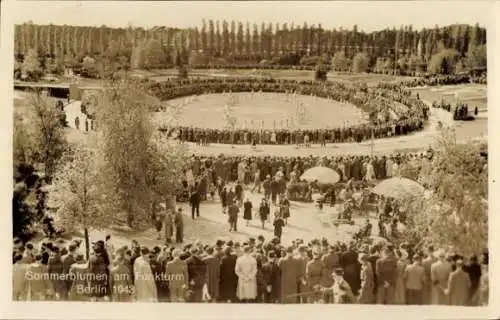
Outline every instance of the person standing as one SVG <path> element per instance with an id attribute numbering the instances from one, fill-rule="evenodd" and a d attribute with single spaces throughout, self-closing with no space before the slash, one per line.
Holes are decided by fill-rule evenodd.
<path id="1" fill-rule="evenodd" d="M 297 263 L 297 272 L 298 272 L 296 281 L 297 285 L 297 290 L 299 294 L 307 293 L 308 287 L 306 275 L 307 263 L 311 260 L 307 254 L 307 246 L 300 246 L 297 251 L 299 252 L 295 258 Z M 304 300 L 308 300 L 304 297 L 300 297 L 298 300 L 299 303 Z"/>
<path id="2" fill-rule="evenodd" d="M 108 256 L 108 259 L 110 262 L 115 260 L 114 259 L 115 248 L 114 246 L 111 239 L 111 235 L 107 234 L 105 238 L 105 245 L 104 245 L 106 252 Z"/>
<path id="3" fill-rule="evenodd" d="M 83 254 L 77 254 L 75 257 L 75 262 L 70 266 L 69 273 L 72 280 L 68 295 L 68 299 L 71 301 L 88 301 L 88 296 L 82 289 L 89 288 L 89 284 L 88 277 L 89 273 L 88 269 L 88 265 L 85 260 Z"/>
<path id="4" fill-rule="evenodd" d="M 237 232 L 237 225 L 239 210 L 239 208 L 236 203 L 234 203 L 230 205 L 228 211 L 228 216 L 229 214 L 228 220 L 230 227 L 229 231 L 232 232 L 232 231 Z"/>
<path id="5" fill-rule="evenodd" d="M 47 267 L 42 262 L 42 256 L 38 253 L 35 257 L 35 261 L 27 266 L 26 275 L 27 275 L 26 282 L 26 301 L 41 301 L 50 300 L 50 298 L 54 296 L 54 289 L 51 282 L 48 277 L 49 272 Z"/>
<path id="6" fill-rule="evenodd" d="M 65 299 L 68 299 L 68 295 L 72 285 L 72 280 L 70 276 L 69 278 L 70 270 L 71 266 L 75 263 L 76 253 L 77 248 L 76 244 L 72 243 L 68 246 L 68 250 L 69 250 L 68 254 L 62 257 L 63 273 L 65 277 L 67 277 L 64 282 L 66 287 L 65 294 L 66 295 L 61 298 Z"/>
<path id="7" fill-rule="evenodd" d="M 203 258 L 203 262 L 206 264 L 207 270 L 207 285 L 208 293 L 211 297 L 211 301 L 218 301 L 219 295 L 220 270 L 220 260 L 215 251 L 213 247 L 209 247 L 206 252 L 207 256 Z"/>
<path id="8" fill-rule="evenodd" d="M 449 298 L 449 304 L 459 306 L 465 306 L 469 305 L 469 295 L 471 286 L 471 282 L 468 274 L 464 271 L 464 267 L 463 260 L 460 259 L 455 262 L 456 264 L 456 270 L 450 273 L 447 287 L 445 291 Z"/>
<path id="9" fill-rule="evenodd" d="M 80 120 L 78 116 L 76 116 L 74 120 L 75 124 L 75 128 L 78 130 L 79 130 L 80 122 Z"/>
<path id="10" fill-rule="evenodd" d="M 280 190 L 280 184 L 276 177 L 270 182 L 271 192 L 271 198 L 272 204 L 276 206 L 277 202 L 277 197 Z"/>
<path id="11" fill-rule="evenodd" d="M 195 184 L 194 188 L 192 188 L 189 199 L 191 208 L 191 215 L 193 220 L 195 219 L 195 215 L 196 213 L 196 217 L 200 217 L 200 211 L 199 213 L 200 207 L 200 201 L 201 201 L 199 192 L 198 187 L 198 183 L 195 183 Z"/>
<path id="12" fill-rule="evenodd" d="M 67 296 L 66 284 L 63 278 L 64 273 L 63 272 L 63 264 L 61 258 L 59 247 L 54 246 L 51 251 L 51 256 L 48 261 L 47 268 L 48 266 L 48 272 L 51 277 L 52 284 L 56 294 L 55 298 L 58 300 L 63 299 Z"/>
<path id="13" fill-rule="evenodd" d="M 167 263 L 165 272 L 169 283 L 170 295 L 170 302 L 185 302 L 185 297 L 186 291 L 188 287 L 188 269 L 186 261 L 180 259 L 181 253 L 180 249 L 175 249 L 172 254 L 173 256 L 173 260 Z"/>
<path id="14" fill-rule="evenodd" d="M 479 287 L 478 291 L 479 297 L 479 305 L 482 306 L 488 306 L 489 302 L 489 266 L 488 268 L 489 262 L 489 255 L 488 251 L 485 251 L 482 255 L 481 263 L 482 265 L 481 275 Z"/>
<path id="15" fill-rule="evenodd" d="M 358 302 L 364 304 L 372 304 L 374 301 L 373 289 L 374 285 L 374 276 L 371 264 L 368 255 L 362 252 L 359 256 L 359 261 L 361 265 L 361 273 L 360 277 L 361 279 L 361 285 L 358 298 Z"/>
<path id="16" fill-rule="evenodd" d="M 321 254 L 318 249 L 313 250 L 313 259 L 307 262 L 306 267 L 305 274 L 305 278 L 307 285 L 307 290 L 315 293 L 308 298 L 308 303 L 313 303 L 322 298 L 319 290 L 324 277 L 325 267 L 323 262 L 321 258 Z"/>
<path id="17" fill-rule="evenodd" d="M 236 302 L 236 294 L 238 282 L 238 277 L 235 272 L 235 269 L 237 257 L 232 252 L 232 248 L 228 246 L 224 248 L 224 254 L 221 259 L 220 268 L 219 297 L 219 302 Z"/>
<path id="18" fill-rule="evenodd" d="M 145 247 L 140 248 L 141 256 L 136 259 L 133 266 L 135 277 L 134 282 L 135 288 L 136 298 L 138 302 L 157 302 L 157 291 L 153 273 L 149 261 L 150 257 L 149 253 L 149 249 Z"/>
<path id="19" fill-rule="evenodd" d="M 404 278 L 405 270 L 408 264 L 408 260 L 407 258 L 408 254 L 404 251 L 400 251 L 399 258 L 397 264 L 397 270 L 396 281 L 395 286 L 394 299 L 393 303 L 399 305 L 405 304 L 406 297 L 405 296 L 406 291 Z"/>
<path id="20" fill-rule="evenodd" d="M 253 205 L 251 201 L 247 198 L 244 203 L 243 205 L 244 209 L 244 213 L 243 217 L 245 221 L 246 219 L 246 226 L 249 226 L 249 224 L 252 219 L 252 213 Z"/>
<path id="21" fill-rule="evenodd" d="M 182 212 L 182 208 L 178 208 L 177 212 L 174 219 L 175 226 L 176 232 L 175 236 L 176 240 L 176 243 L 182 243 L 183 241 L 183 234 L 184 224 Z"/>
<path id="22" fill-rule="evenodd" d="M 333 295 L 334 303 L 338 304 L 353 303 L 355 302 L 355 297 L 350 286 L 348 282 L 344 280 L 343 274 L 343 270 L 344 269 L 340 268 L 335 269 L 333 274 L 334 282 L 333 287 L 330 289 L 333 291 Z"/>
<path id="23" fill-rule="evenodd" d="M 290 203 L 287 197 L 286 196 L 282 199 L 280 199 L 280 209 L 281 215 L 284 221 L 284 224 L 287 225 L 288 218 L 290 217 Z"/>
<path id="24" fill-rule="evenodd" d="M 435 256 L 434 255 L 434 247 L 432 246 L 428 246 L 426 254 L 426 258 L 422 260 L 422 266 L 424 267 L 426 279 L 427 279 L 426 283 L 424 285 L 422 292 L 422 304 L 426 305 L 430 305 L 432 301 L 432 293 L 431 272 L 431 268 L 432 264 L 436 262 L 437 260 Z"/>
<path id="25" fill-rule="evenodd" d="M 90 296 L 92 300 L 104 300 L 110 295 L 109 288 L 109 280 L 108 282 L 109 271 L 108 267 L 109 263 L 108 257 L 105 251 L 104 246 L 104 241 L 100 240 L 93 244 L 93 248 L 94 252 L 90 258 L 88 264 L 88 272 L 92 275 L 89 282 Z"/>
<path id="26" fill-rule="evenodd" d="M 189 284 L 189 288 L 191 293 L 189 297 L 189 302 L 202 302 L 203 296 L 204 287 L 206 287 L 207 282 L 206 278 L 207 274 L 207 267 L 204 261 L 200 257 L 200 252 L 198 248 L 193 248 L 189 251 L 191 255 L 186 261 L 188 269 Z"/>
<path id="27" fill-rule="evenodd" d="M 164 277 L 165 273 L 165 266 L 161 260 L 160 261 L 162 251 L 160 247 L 155 246 L 149 256 L 149 261 L 153 276 L 154 276 L 154 280 L 157 291 L 157 298 L 159 302 L 164 302 L 168 301 L 169 292 L 168 283 L 167 279 Z"/>
<path id="28" fill-rule="evenodd" d="M 322 283 L 322 287 L 330 287 L 333 285 L 333 281 L 332 274 L 336 268 L 340 267 L 340 258 L 337 252 L 337 248 L 331 245 L 328 248 L 328 252 L 321 257 L 322 261 L 325 267 L 325 269 Z M 333 297 L 331 291 L 325 291 L 323 294 L 323 300 L 327 303 L 333 303 Z"/>
<path id="29" fill-rule="evenodd" d="M 278 264 L 280 271 L 280 280 L 281 284 L 280 289 L 280 297 L 282 303 L 295 303 L 297 300 L 296 296 L 298 292 L 297 291 L 298 265 L 296 261 L 293 256 L 293 247 L 289 246 L 286 250 L 286 256 L 280 259 Z"/>
<path id="30" fill-rule="evenodd" d="M 470 305 L 473 306 L 477 306 L 478 304 L 478 298 L 477 291 L 479 286 L 479 282 L 481 277 L 481 267 L 478 262 L 477 256 L 473 254 L 470 258 L 468 266 L 467 265 L 465 269 L 468 274 L 471 281 L 470 298 Z"/>
<path id="31" fill-rule="evenodd" d="M 165 244 L 169 245 L 172 241 L 173 232 L 175 219 L 171 209 L 168 209 L 164 218 L 164 222 L 165 228 L 164 226 L 165 240 Z"/>
<path id="32" fill-rule="evenodd" d="M 264 295 L 264 303 L 275 303 L 279 302 L 280 298 L 280 270 L 278 266 L 276 254 L 273 250 L 268 255 L 268 261 L 263 264 L 262 268 L 264 288 L 265 288 Z"/>
<path id="33" fill-rule="evenodd" d="M 270 175 L 267 175 L 263 182 L 264 196 L 268 202 L 271 197 L 271 180 Z"/>
<path id="34" fill-rule="evenodd" d="M 424 287 L 428 280 L 425 269 L 422 265 L 421 258 L 419 255 L 414 255 L 413 259 L 413 263 L 407 266 L 404 273 L 404 277 L 406 293 L 406 305 L 421 305 L 423 302 L 423 293 Z"/>
<path id="35" fill-rule="evenodd" d="M 226 213 L 226 211 L 228 204 L 228 193 L 226 187 L 223 187 L 219 195 L 221 203 L 223 213 Z"/>
<path id="36" fill-rule="evenodd" d="M 259 207 L 259 213 L 262 229 L 266 228 L 264 227 L 265 223 L 268 219 L 269 218 L 270 210 L 268 202 L 267 203 L 266 198 L 262 198 L 261 203 Z"/>
<path id="37" fill-rule="evenodd" d="M 110 286 L 112 293 L 112 302 L 131 302 L 135 292 L 135 288 L 133 284 L 131 271 L 125 260 L 124 251 L 117 254 L 115 259 L 114 264 L 110 270 Z"/>
<path id="38" fill-rule="evenodd" d="M 256 169 L 254 173 L 254 185 L 251 191 L 253 193 L 257 188 L 257 192 L 260 193 L 261 191 L 261 183 L 260 176 L 261 174 L 259 169 Z"/>
<path id="39" fill-rule="evenodd" d="M 377 289 L 377 304 L 392 304 L 394 299 L 394 291 L 397 273 L 397 260 L 394 255 L 392 246 L 388 245 L 383 252 L 383 257 L 376 261 L 376 275 L 378 288 Z"/>
<path id="40" fill-rule="evenodd" d="M 23 257 L 20 253 L 14 254 L 14 261 L 12 273 L 12 280 L 13 278 L 12 287 L 12 301 L 20 301 L 25 300 L 27 274 L 26 273 L 28 265 L 23 261 Z"/>
<path id="41" fill-rule="evenodd" d="M 251 249 L 246 245 L 243 249 L 243 255 L 237 258 L 235 266 L 235 272 L 238 277 L 237 298 L 242 302 L 251 302 L 256 299 L 257 295 L 257 281 L 256 277 L 257 273 L 257 262 L 255 258 L 250 255 Z"/>
<path id="42" fill-rule="evenodd" d="M 437 261 L 431 265 L 431 271 L 432 293 L 432 304 L 437 305 L 448 305 L 449 303 L 448 298 L 445 293 L 445 289 L 447 288 L 448 284 L 448 280 L 449 276 L 452 271 L 451 265 L 445 258 L 445 254 L 443 250 L 438 251 L 438 261 Z"/>
<path id="43" fill-rule="evenodd" d="M 274 236 L 281 240 L 282 232 L 283 232 L 283 228 L 285 225 L 284 220 L 282 219 L 278 210 L 276 210 L 273 224 L 274 228 Z"/>

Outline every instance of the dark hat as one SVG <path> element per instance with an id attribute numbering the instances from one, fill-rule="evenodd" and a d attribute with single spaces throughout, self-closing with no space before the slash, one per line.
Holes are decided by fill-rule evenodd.
<path id="1" fill-rule="evenodd" d="M 334 274 L 340 276 L 344 274 L 344 269 L 342 268 L 336 268 L 333 273 Z"/>
<path id="2" fill-rule="evenodd" d="M 224 240 L 218 239 L 216 242 L 216 246 L 220 247 L 224 245 Z"/>
<path id="3" fill-rule="evenodd" d="M 286 252 L 289 253 L 293 253 L 294 249 L 292 246 L 288 246 L 286 249 Z"/>
<path id="4" fill-rule="evenodd" d="M 232 247 L 234 244 L 235 243 L 231 240 L 230 240 L 226 242 L 226 245 L 230 247 Z"/>
<path id="5" fill-rule="evenodd" d="M 150 251 L 149 248 L 148 248 L 144 246 L 143 247 L 142 246 L 140 250 L 141 254 L 142 254 L 144 255 L 149 254 Z"/>

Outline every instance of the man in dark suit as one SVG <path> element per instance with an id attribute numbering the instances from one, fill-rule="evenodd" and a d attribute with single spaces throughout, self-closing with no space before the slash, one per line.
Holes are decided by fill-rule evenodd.
<path id="1" fill-rule="evenodd" d="M 280 270 L 277 263 L 276 253 L 271 251 L 268 255 L 268 261 L 263 264 L 262 268 L 264 287 L 265 288 L 264 295 L 264 303 L 275 303 L 279 302 L 280 284 Z"/>
<path id="2" fill-rule="evenodd" d="M 207 267 L 205 262 L 199 257 L 200 253 L 198 248 L 192 248 L 190 251 L 191 255 L 186 261 L 188 269 L 189 286 L 191 293 L 187 301 L 194 302 L 202 302 L 203 294 L 203 288 L 206 284 Z"/>
<path id="3" fill-rule="evenodd" d="M 77 254 L 76 251 L 78 247 L 76 243 L 71 243 L 68 247 L 68 254 L 62 257 L 63 271 L 64 276 L 67 277 L 65 282 L 66 288 L 65 294 L 60 298 L 64 299 L 68 299 L 68 292 L 70 291 L 72 284 L 72 280 L 69 276 L 71 265 L 75 263 L 75 259 Z"/>
<path id="4" fill-rule="evenodd" d="M 192 218 L 194 221 L 195 217 L 195 213 L 196 213 L 196 217 L 199 217 L 200 215 L 199 209 L 200 203 L 200 197 L 198 189 L 198 184 L 196 183 L 194 188 L 191 191 L 189 201 L 190 201 Z"/>
<path id="5" fill-rule="evenodd" d="M 393 252 L 393 247 L 389 245 L 384 249 L 383 253 L 383 257 L 376 261 L 376 267 L 377 296 L 377 304 L 392 304 L 394 297 L 394 291 L 397 275 L 397 259 Z"/>

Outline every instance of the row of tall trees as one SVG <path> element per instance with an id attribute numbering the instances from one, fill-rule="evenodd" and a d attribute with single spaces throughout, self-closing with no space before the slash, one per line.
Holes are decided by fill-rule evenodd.
<path id="1" fill-rule="evenodd" d="M 360 53 L 368 58 L 369 66 L 373 69 L 380 63 L 405 66 L 416 61 L 426 64 L 436 55 L 446 50 L 453 50 L 460 59 L 485 51 L 486 39 L 486 29 L 481 27 L 461 24 L 415 30 L 411 25 L 371 32 L 360 31 L 356 25 L 351 29 L 324 29 L 321 25 L 270 24 L 254 24 L 232 21 L 223 21 L 203 20 L 201 26 L 182 30 L 174 28 L 158 27 L 146 29 L 131 26 L 124 28 L 41 25 L 30 23 L 15 26 L 15 55 L 20 61 L 30 53 L 34 51 L 40 59 L 42 66 L 71 66 L 82 62 L 84 57 L 89 56 L 100 61 L 105 61 L 104 65 L 116 64 L 120 67 L 152 68 L 176 65 L 187 63 L 191 54 L 196 52 L 196 56 L 190 60 L 193 65 L 235 63 L 257 63 L 267 59 L 279 64 L 292 65 L 308 61 L 302 57 L 320 57 L 328 62 L 336 54 L 342 54 L 350 62 Z M 480 63 L 485 59 L 473 59 L 474 64 L 469 67 L 486 67 Z"/>

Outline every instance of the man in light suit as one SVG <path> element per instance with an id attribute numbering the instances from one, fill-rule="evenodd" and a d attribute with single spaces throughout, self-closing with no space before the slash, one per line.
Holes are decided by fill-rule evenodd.
<path id="1" fill-rule="evenodd" d="M 445 252 L 441 249 L 437 254 L 438 260 L 431 265 L 431 272 L 432 294 L 432 304 L 437 305 L 448 305 L 448 298 L 445 293 L 448 283 L 449 276 L 452 271 L 452 267 L 450 263 L 446 261 Z"/>

